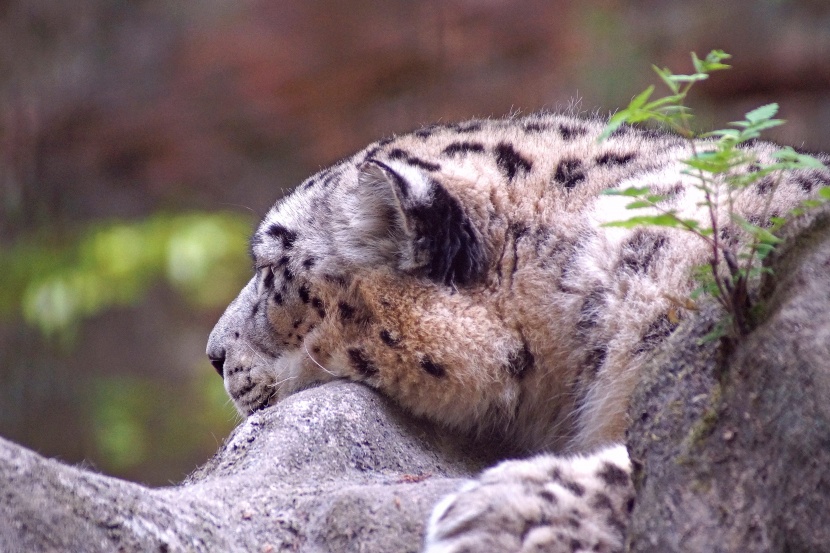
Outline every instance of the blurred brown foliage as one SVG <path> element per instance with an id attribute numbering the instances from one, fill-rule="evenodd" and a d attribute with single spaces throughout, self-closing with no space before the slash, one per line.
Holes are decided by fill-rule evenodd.
<path id="1" fill-rule="evenodd" d="M 652 63 L 682 72 L 689 70 L 688 54 L 720 48 L 732 54 L 735 68 L 700 86 L 692 102 L 712 125 L 721 125 L 766 102 L 778 101 L 788 122 L 773 138 L 808 149 L 830 150 L 830 4 L 822 0 L 701 0 L 577 1 L 572 0 L 379 2 L 287 1 L 208 2 L 11 0 L 0 4 L 0 247 L 30 233 L 61 233 L 101 218 L 139 218 L 160 210 L 235 209 L 264 213 L 277 196 L 306 175 L 380 136 L 434 122 L 574 106 L 586 112 L 615 110 L 655 79 L 648 66 Z M 89 323 L 71 353 L 54 351 L 17 320 L 0 324 L 1 433 L 69 461 L 102 455 L 84 438 L 83 405 L 88 378 L 124 373 L 171 380 L 211 369 L 202 359 L 203 342 L 217 313 L 192 314 L 160 287 L 135 310 L 104 314 Z M 195 451 L 125 475 L 154 483 L 179 477 L 216 445 L 210 436 Z"/>

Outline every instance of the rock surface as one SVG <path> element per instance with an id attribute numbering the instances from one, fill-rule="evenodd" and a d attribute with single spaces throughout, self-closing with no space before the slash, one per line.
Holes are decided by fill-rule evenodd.
<path id="1" fill-rule="evenodd" d="M 654 360 L 630 405 L 632 422 L 627 443 L 634 463 L 637 499 L 629 534 L 631 552 L 709 551 L 760 552 L 830 551 L 830 402 L 830 210 L 824 209 L 811 224 L 791 229 L 791 240 L 778 251 L 771 265 L 774 272 L 763 284 L 755 330 L 728 353 L 718 348 L 717 342 L 700 343 L 700 339 L 713 328 L 715 312 L 710 310 L 674 335 Z"/>
<path id="2" fill-rule="evenodd" d="M 355 384 L 333 383 L 297 394 L 279 405 L 253 415 L 240 425 L 215 457 L 179 487 L 151 489 L 45 459 L 10 442 L 0 440 L 0 551 L 263 551 L 412 552 L 420 550 L 424 524 L 435 501 L 457 487 L 461 478 L 479 470 L 486 462 L 484 453 L 427 425 L 403 416 L 397 408 L 370 390 Z"/>

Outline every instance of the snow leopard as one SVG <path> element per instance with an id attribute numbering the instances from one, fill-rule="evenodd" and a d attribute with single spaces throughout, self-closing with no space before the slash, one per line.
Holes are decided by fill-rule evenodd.
<path id="1" fill-rule="evenodd" d="M 708 227 L 715 217 L 722 241 L 744 239 L 724 204 L 711 215 L 703 192 L 683 161 L 690 156 L 690 142 L 671 133 L 624 125 L 600 141 L 606 119 L 554 113 L 433 125 L 384 138 L 308 178 L 273 206 L 256 229 L 250 244 L 255 273 L 211 332 L 206 352 L 243 417 L 307 387 L 337 379 L 355 380 L 379 391 L 413 414 L 464 434 L 494 439 L 525 460 L 509 461 L 490 470 L 435 507 L 424 544 L 428 552 L 493 551 L 617 551 L 622 548 L 633 497 L 629 461 L 624 444 L 627 404 L 645 361 L 688 314 L 693 267 L 706 263 L 712 251 L 704 240 L 680 229 L 657 227 L 618 228 L 605 224 L 629 218 L 628 198 L 602 193 L 606 190 L 645 187 L 662 197 L 657 208 Z M 820 186 L 830 184 L 830 170 L 794 170 L 777 183 L 768 175 L 735 195 L 732 210 L 748 221 L 765 226 L 771 216 L 784 215 Z M 770 162 L 775 145 L 758 141 L 741 146 L 762 162 Z M 712 150 L 711 139 L 694 141 L 696 151 Z"/>

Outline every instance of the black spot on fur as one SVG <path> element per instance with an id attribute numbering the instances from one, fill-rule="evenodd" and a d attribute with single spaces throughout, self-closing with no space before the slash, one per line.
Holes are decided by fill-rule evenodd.
<path id="1" fill-rule="evenodd" d="M 470 133 L 480 131 L 482 127 L 481 123 L 472 123 L 464 125 L 460 125 L 455 127 L 456 132 L 461 133 Z"/>
<path id="2" fill-rule="evenodd" d="M 609 152 L 596 157 L 595 160 L 598 165 L 605 166 L 609 166 L 624 165 L 636 158 L 636 154 L 632 153 L 622 154 L 617 154 Z"/>
<path id="3" fill-rule="evenodd" d="M 534 364 L 534 357 L 525 343 L 523 347 L 511 353 L 510 357 L 508 359 L 508 363 L 505 368 L 510 375 L 518 379 L 523 378 L 532 368 Z"/>
<path id="4" fill-rule="evenodd" d="M 454 142 L 445 148 L 442 152 L 443 155 L 450 156 L 454 156 L 459 154 L 476 153 L 483 153 L 485 149 L 482 143 L 474 142 Z"/>
<path id="5" fill-rule="evenodd" d="M 599 319 L 600 313 L 606 302 L 604 289 L 598 288 L 592 291 L 583 301 L 580 311 L 576 326 L 582 334 L 593 328 L 597 325 Z"/>
<path id="6" fill-rule="evenodd" d="M 670 321 L 667 315 L 663 314 L 653 322 L 649 326 L 644 333 L 641 341 L 635 349 L 634 353 L 639 354 L 651 351 L 672 333 L 677 328 L 678 323 Z"/>
<path id="7" fill-rule="evenodd" d="M 821 184 L 823 186 L 830 186 L 830 172 L 826 171 L 821 172 L 816 170 L 811 172 L 811 174 L 817 183 Z M 828 156 L 826 161 L 823 161 L 824 165 L 830 169 L 830 156 Z"/>
<path id="8" fill-rule="evenodd" d="M 540 226 L 535 231 L 533 237 L 533 242 L 535 255 L 540 258 L 544 255 L 546 256 L 553 253 L 551 250 L 555 250 L 562 244 L 556 241 L 556 238 L 548 226 Z M 541 265 L 545 267 L 550 266 L 545 264 L 545 259 Z M 554 257 L 552 254 L 550 257 Z"/>
<path id="9" fill-rule="evenodd" d="M 341 319 L 348 320 L 352 319 L 355 313 L 355 308 L 346 303 L 342 301 L 338 303 L 338 308 Z"/>
<path id="10" fill-rule="evenodd" d="M 585 127 L 563 124 L 558 125 L 558 130 L 563 139 L 568 140 L 585 135 L 587 133 L 587 129 Z"/>
<path id="11" fill-rule="evenodd" d="M 804 192 L 810 193 L 812 190 L 815 184 L 813 180 L 803 175 L 799 175 L 795 177 L 795 181 L 800 187 Z"/>
<path id="12" fill-rule="evenodd" d="M 412 165 L 420 168 L 426 170 L 424 171 L 432 172 L 440 170 L 441 166 L 439 164 L 428 162 L 419 158 L 415 157 L 407 157 L 407 162 Z"/>
<path id="13" fill-rule="evenodd" d="M 615 516 L 612 514 L 607 517 L 606 522 L 607 525 L 613 527 L 617 531 L 620 536 L 624 536 L 626 532 L 626 524 Z"/>
<path id="14" fill-rule="evenodd" d="M 555 180 L 566 188 L 570 190 L 585 179 L 585 174 L 583 170 L 581 161 L 574 158 L 567 158 L 560 161 L 556 169 L 554 176 Z"/>
<path id="15" fill-rule="evenodd" d="M 275 266 L 278 267 L 282 267 L 286 265 L 289 261 L 289 257 L 285 256 L 282 256 L 278 261 Z"/>
<path id="16" fill-rule="evenodd" d="M 444 367 L 434 362 L 428 357 L 424 357 L 420 362 L 420 367 L 432 376 L 437 378 L 441 378 L 446 375 L 446 371 Z"/>
<path id="17" fill-rule="evenodd" d="M 251 313 L 251 317 L 255 317 L 258 314 L 259 310 L 259 304 L 257 303 L 255 303 L 252 308 Z"/>
<path id="18" fill-rule="evenodd" d="M 306 269 L 310 269 L 315 265 L 317 261 L 315 258 L 312 257 L 305 259 L 302 264 L 302 266 Z"/>
<path id="19" fill-rule="evenodd" d="M 566 521 L 568 525 L 575 529 L 579 529 L 581 526 L 581 522 L 575 517 L 566 517 Z M 581 548 L 581 543 L 576 540 L 572 540 L 572 544 L 575 541 Z M 573 547 L 573 551 L 579 550 L 578 547 Z"/>
<path id="20" fill-rule="evenodd" d="M 658 205 L 662 203 L 669 203 L 675 200 L 678 196 L 682 195 L 685 191 L 685 187 L 682 182 L 678 182 L 673 185 L 667 188 L 659 190 L 658 193 L 666 197 L 664 199 L 659 201 Z"/>
<path id="21" fill-rule="evenodd" d="M 619 267 L 636 272 L 645 273 L 654 259 L 659 250 L 665 246 L 668 242 L 667 238 L 663 235 L 643 230 L 637 230 L 634 234 L 622 247 Z"/>
<path id="22" fill-rule="evenodd" d="M 395 160 L 401 160 L 405 161 L 411 165 L 418 167 L 429 172 L 433 172 L 440 169 L 440 165 L 435 163 L 428 162 L 419 158 L 409 155 L 406 151 L 399 148 L 391 150 L 388 154 L 388 158 Z"/>
<path id="23" fill-rule="evenodd" d="M 799 186 L 806 192 L 811 192 L 816 186 L 830 186 L 830 173 L 815 170 L 810 172 L 806 175 L 798 175 L 795 179 Z M 823 162 L 827 165 L 829 162 Z"/>
<path id="24" fill-rule="evenodd" d="M 638 126 L 637 130 L 640 135 L 645 137 L 652 138 L 668 139 L 677 142 L 684 140 L 678 135 L 670 134 L 663 130 L 652 128 L 639 128 Z"/>
<path id="25" fill-rule="evenodd" d="M 325 308 L 322 301 L 319 298 L 313 297 L 310 302 L 312 306 L 317 312 L 318 316 L 321 318 L 325 318 L 326 314 Z"/>
<path id="26" fill-rule="evenodd" d="M 307 284 L 303 284 L 298 290 L 298 294 L 302 302 L 306 304 L 310 302 L 310 292 L 309 288 Z"/>
<path id="27" fill-rule="evenodd" d="M 428 138 L 434 134 L 435 127 L 425 127 L 427 128 L 420 129 L 413 134 L 419 138 L 424 139 Z"/>
<path id="28" fill-rule="evenodd" d="M 265 275 L 263 279 L 263 286 L 265 290 L 270 289 L 273 285 L 274 279 L 274 275 L 273 270 L 268 270 Z"/>
<path id="29" fill-rule="evenodd" d="M 769 176 L 763 178 L 755 184 L 756 192 L 760 195 L 765 195 L 769 193 L 772 189 L 774 185 L 774 179 Z"/>
<path id="30" fill-rule="evenodd" d="M 302 320 L 298 319 L 297 319 L 293 321 L 292 326 L 293 329 L 297 329 L 302 324 Z"/>
<path id="31" fill-rule="evenodd" d="M 613 131 L 610 136 L 613 137 L 621 137 L 630 134 L 632 129 L 630 125 L 624 124 Z"/>
<path id="32" fill-rule="evenodd" d="M 558 502 L 558 500 L 554 494 L 550 491 L 544 488 L 539 494 L 540 497 L 549 503 L 556 505 Z"/>
<path id="33" fill-rule="evenodd" d="M 283 248 L 287 250 L 292 247 L 297 237 L 296 233 L 279 224 L 274 223 L 268 228 L 267 233 L 272 237 L 281 241 Z"/>
<path id="34" fill-rule="evenodd" d="M 603 509 L 608 510 L 613 512 L 614 509 L 613 504 L 610 498 L 607 494 L 601 493 L 597 493 L 591 501 L 590 506 L 595 509 Z"/>
<path id="35" fill-rule="evenodd" d="M 532 122 L 534 123 L 525 123 L 524 128 L 525 132 L 531 133 L 542 132 L 548 129 L 549 126 L 538 123 Z"/>
<path id="36" fill-rule="evenodd" d="M 569 543 L 572 552 L 575 553 L 579 551 L 583 550 L 583 545 L 580 540 L 576 539 L 577 538 L 572 538 Z"/>
<path id="37" fill-rule="evenodd" d="M 285 281 L 288 282 L 292 281 L 294 277 L 293 273 L 290 269 L 289 267 L 285 267 L 283 271 L 283 276 Z"/>
<path id="38" fill-rule="evenodd" d="M 532 167 L 532 163 L 517 152 L 510 144 L 502 142 L 496 146 L 495 150 L 497 166 L 505 173 L 509 180 L 513 180 L 518 173 L 526 173 L 530 171 Z"/>
<path id="39" fill-rule="evenodd" d="M 272 297 L 274 303 L 278 305 L 282 305 L 284 301 L 283 295 L 278 291 L 275 291 Z"/>
<path id="40" fill-rule="evenodd" d="M 339 177 L 339 173 L 329 173 L 323 178 L 322 183 L 323 188 L 327 188 L 335 179 Z"/>
<path id="41" fill-rule="evenodd" d="M 561 486 L 568 490 L 572 492 L 575 496 L 580 497 L 584 496 L 586 490 L 584 486 L 578 483 L 568 479 L 563 479 L 558 481 Z"/>
<path id="42" fill-rule="evenodd" d="M 529 230 L 527 226 L 521 223 L 510 223 L 508 229 L 507 234 L 512 239 L 507 242 L 511 244 L 512 254 L 512 264 L 509 277 L 512 279 L 518 269 L 519 261 L 518 249 L 520 240 L 527 235 Z M 507 248 L 506 246 L 496 268 L 497 276 L 500 282 L 502 279 L 502 268 Z"/>
<path id="43" fill-rule="evenodd" d="M 377 367 L 368 359 L 363 351 L 357 348 L 349 348 L 347 351 L 353 368 L 364 377 L 372 377 L 378 373 Z"/>
<path id="44" fill-rule="evenodd" d="M 609 486 L 628 486 L 629 482 L 629 477 L 625 470 L 611 463 L 604 463 L 602 469 L 596 474 Z"/>
<path id="45" fill-rule="evenodd" d="M 387 346 L 391 347 L 395 347 L 399 345 L 401 341 L 400 337 L 393 337 L 391 333 L 387 330 L 382 330 L 379 334 L 380 338 Z"/>
<path id="46" fill-rule="evenodd" d="M 719 231 L 719 237 L 721 241 L 725 244 L 729 246 L 736 246 L 739 241 L 739 237 L 738 233 L 735 228 L 731 225 L 727 225 L 722 227 Z"/>
<path id="47" fill-rule="evenodd" d="M 587 354 L 584 362 L 584 366 L 591 375 L 596 375 L 606 360 L 608 351 L 606 345 L 601 345 L 590 350 Z"/>
<path id="48" fill-rule="evenodd" d="M 747 217 L 747 221 L 752 225 L 760 227 L 764 227 L 770 225 L 768 220 L 765 224 L 762 218 L 758 215 L 752 215 Z"/>
<path id="49" fill-rule="evenodd" d="M 417 237 L 415 243 L 418 256 L 429 260 L 422 271 L 426 277 L 434 281 L 444 283 L 468 284 L 481 278 L 485 268 L 485 252 L 474 231 L 471 223 L 456 199 L 439 184 L 433 182 L 433 193 L 431 203 L 427 205 L 421 204 L 408 209 L 406 213 L 409 220 L 414 223 Z"/>
<path id="50" fill-rule="evenodd" d="M 757 145 L 758 141 L 758 139 L 757 138 L 753 138 L 742 142 L 739 142 L 736 146 L 737 148 L 742 149 L 749 149 L 753 148 Z"/>
<path id="51" fill-rule="evenodd" d="M 400 148 L 392 149 L 388 154 L 388 158 L 395 160 L 404 160 L 408 158 L 408 153 Z"/>

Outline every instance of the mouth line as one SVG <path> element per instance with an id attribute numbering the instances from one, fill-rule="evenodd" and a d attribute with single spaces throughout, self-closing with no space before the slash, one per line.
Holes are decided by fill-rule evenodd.
<path id="1" fill-rule="evenodd" d="M 253 378 L 256 382 L 251 381 L 235 393 L 231 393 L 232 397 L 239 398 L 236 402 L 239 409 L 248 416 L 277 404 L 285 398 L 305 389 L 319 385 L 328 380 L 315 378 L 309 380 L 308 375 L 294 374 L 302 371 L 295 366 L 298 362 L 297 356 L 303 357 L 303 350 L 299 349 L 293 351 L 284 351 L 268 360 L 268 363 L 260 363 L 249 368 L 249 379 Z M 331 372 L 327 371 L 329 375 L 334 376 Z M 247 397 L 254 394 L 257 397 Z"/>
<path id="2" fill-rule="evenodd" d="M 266 401 L 254 407 L 249 411 L 249 415 L 253 414 L 257 412 L 262 411 L 271 406 L 269 401 Z"/>

